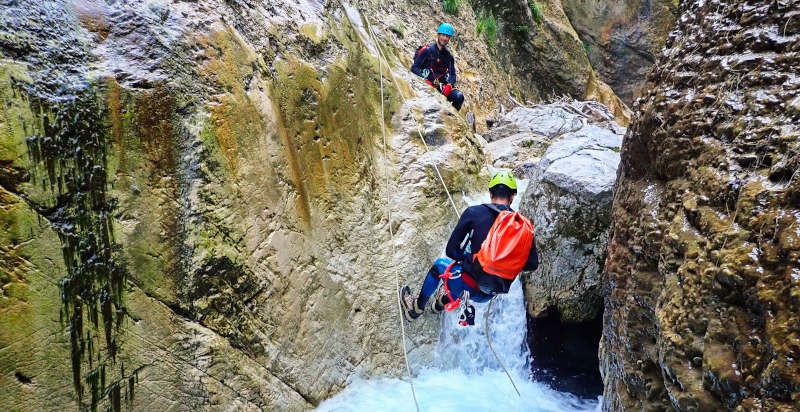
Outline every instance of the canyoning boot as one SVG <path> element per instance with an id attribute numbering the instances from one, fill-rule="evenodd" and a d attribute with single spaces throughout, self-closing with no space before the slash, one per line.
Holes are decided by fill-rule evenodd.
<path id="1" fill-rule="evenodd" d="M 436 291 L 431 302 L 430 307 L 432 313 L 437 314 L 441 312 L 445 309 L 445 305 L 450 302 L 450 300 L 445 291 L 443 284 L 441 284 Z"/>
<path id="2" fill-rule="evenodd" d="M 417 300 L 413 295 L 410 288 L 406 285 L 399 290 L 401 304 L 403 310 L 403 314 L 406 320 L 410 322 L 423 314 L 423 309 L 418 307 Z"/>

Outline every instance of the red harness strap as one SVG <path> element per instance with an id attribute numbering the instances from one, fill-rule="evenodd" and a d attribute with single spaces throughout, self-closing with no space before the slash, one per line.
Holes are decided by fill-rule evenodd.
<path id="1" fill-rule="evenodd" d="M 454 260 L 446 269 L 444 273 L 439 276 L 443 281 L 443 285 L 445 292 L 450 300 L 451 301 L 444 306 L 447 311 L 452 311 L 459 307 L 461 303 L 461 298 L 454 299 L 448 285 L 448 280 L 454 277 L 451 271 L 452 267 L 457 263 Z M 477 290 L 477 282 L 462 271 L 460 275 L 464 283 L 473 290 Z"/>

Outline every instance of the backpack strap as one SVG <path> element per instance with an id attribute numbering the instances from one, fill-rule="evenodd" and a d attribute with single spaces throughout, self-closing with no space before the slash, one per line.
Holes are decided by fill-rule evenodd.
<path id="1" fill-rule="evenodd" d="M 430 43 L 424 48 L 433 54 L 434 52 L 437 57 L 441 54 L 436 45 L 435 41 Z M 441 75 L 437 76 L 435 80 L 439 80 L 440 79 L 447 76 L 449 72 L 449 66 Z M 428 69 L 433 73 L 433 58 L 432 55 L 430 60 Z M 420 54 L 424 46 L 419 49 Z"/>

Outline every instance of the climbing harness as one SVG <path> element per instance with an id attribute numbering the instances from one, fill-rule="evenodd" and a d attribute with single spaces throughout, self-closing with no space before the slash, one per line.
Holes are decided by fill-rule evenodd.
<path id="1" fill-rule="evenodd" d="M 434 68 L 434 66 L 441 69 L 442 65 L 434 65 L 432 60 L 428 68 L 421 69 L 421 77 L 424 81 L 426 83 L 444 95 L 445 97 L 449 97 L 452 91 L 457 89 L 447 82 L 447 76 L 449 73 L 449 67 L 445 68 L 442 73 L 430 80 L 427 78 L 432 74 L 436 74 L 437 72 Z M 420 46 L 414 56 L 414 60 L 421 54 L 430 48 L 435 48 L 434 42 Z M 439 82 L 443 77 L 445 78 L 445 82 Z M 435 58 L 437 63 L 440 61 L 439 58 Z"/>
<path id="2" fill-rule="evenodd" d="M 446 296 L 448 297 L 448 303 L 443 306 L 446 311 L 451 312 L 458 308 L 462 311 L 459 316 L 459 325 L 464 326 L 470 326 L 474 325 L 475 310 L 474 306 L 469 303 L 469 299 L 470 295 L 468 291 L 464 291 L 462 295 L 456 298 L 452 294 L 448 284 L 449 279 L 462 278 L 462 282 L 468 278 L 460 271 L 453 272 L 452 269 L 457 262 L 452 262 L 439 277 L 442 281 L 442 286 Z"/>
<path id="3" fill-rule="evenodd" d="M 452 262 L 446 269 L 444 273 L 439 276 L 443 283 L 443 288 L 450 302 L 444 305 L 444 309 L 449 312 L 454 310 L 461 305 L 461 297 L 455 298 L 453 296 L 448 285 L 448 280 L 460 278 L 463 272 L 459 271 L 454 273 L 451 271 L 454 266 L 456 262 Z"/>
<path id="4" fill-rule="evenodd" d="M 387 69 L 389 65 L 388 60 L 376 40 L 376 36 L 369 21 L 365 18 L 368 34 L 378 52 L 380 83 L 381 113 L 381 128 L 383 139 L 383 158 L 388 159 L 384 114 L 384 101 L 383 62 L 387 62 Z M 398 312 L 401 328 L 402 346 L 406 367 L 413 398 L 417 412 L 420 411 L 413 382 L 406 344 L 406 336 L 402 313 L 402 304 L 399 293 L 397 297 Z M 392 248 L 392 254 L 396 256 L 396 249 L 392 224 L 391 205 L 388 167 L 384 167 L 387 191 L 386 205 Z M 492 347 L 489 332 L 488 318 L 493 298 L 489 304 L 485 318 L 485 332 L 490 349 L 498 363 L 504 371 L 518 395 L 521 396 L 511 376 L 503 363 Z M 433 162 L 432 165 L 444 189 L 456 218 L 459 218 L 458 210 L 450 192 L 437 165 Z M 390 76 L 403 102 L 407 101 L 397 80 L 390 70 Z M 427 153 L 431 151 L 425 139 L 417 123 L 417 132 Z M 396 266 L 394 266 L 394 272 L 396 284 L 396 290 L 400 288 L 400 281 Z"/>

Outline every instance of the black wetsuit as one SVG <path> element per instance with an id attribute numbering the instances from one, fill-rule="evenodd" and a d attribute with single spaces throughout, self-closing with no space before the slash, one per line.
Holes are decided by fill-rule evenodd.
<path id="1" fill-rule="evenodd" d="M 453 260 L 460 263 L 452 269 L 461 270 L 477 283 L 477 288 L 472 287 L 461 278 L 450 280 L 450 287 L 455 295 L 459 295 L 461 291 L 466 290 L 470 291 L 472 300 L 482 302 L 489 299 L 496 293 L 507 293 L 512 281 L 507 280 L 494 276 L 485 275 L 479 265 L 473 261 L 473 255 L 478 252 L 496 218 L 499 214 L 486 205 L 476 205 L 467 208 L 462 214 L 448 241 L 445 252 L 450 259 L 441 258 L 436 261 L 427 274 L 418 297 L 418 307 L 424 307 L 430 297 L 435 291 L 440 281 L 439 277 Z M 537 250 L 534 242 L 523 270 L 530 271 L 537 269 L 539 264 Z M 498 204 L 493 205 L 500 210 L 512 210 L 509 206 Z"/>

